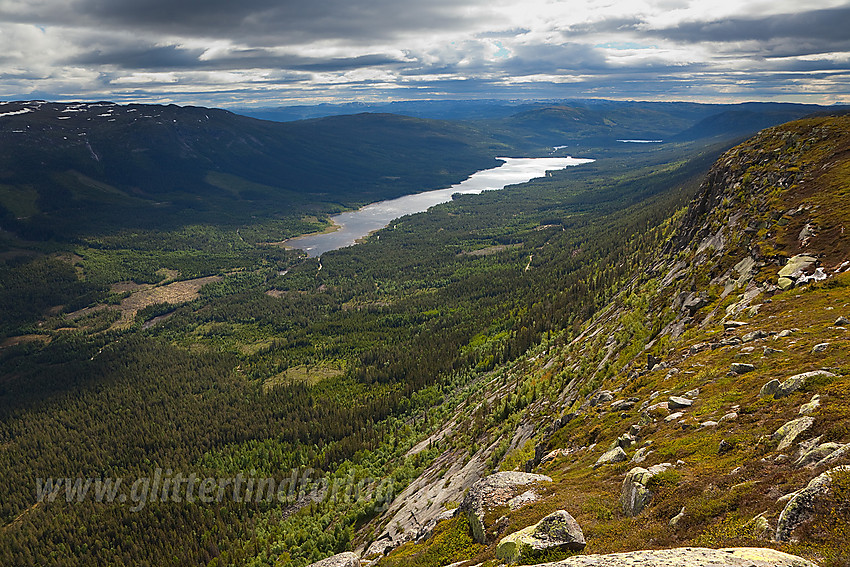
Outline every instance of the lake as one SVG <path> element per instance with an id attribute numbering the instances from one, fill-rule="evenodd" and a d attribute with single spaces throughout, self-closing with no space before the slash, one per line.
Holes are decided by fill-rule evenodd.
<path id="1" fill-rule="evenodd" d="M 478 194 L 484 191 L 502 189 L 507 186 L 522 183 L 545 175 L 547 171 L 552 171 L 595 161 L 587 158 L 558 157 L 542 158 L 500 158 L 505 163 L 495 168 L 478 171 L 462 182 L 445 189 L 434 190 L 370 204 L 356 211 L 341 213 L 330 218 L 338 229 L 331 232 L 315 233 L 287 240 L 285 245 L 305 251 L 311 257 L 317 257 L 325 252 L 353 245 L 358 240 L 377 230 L 385 227 L 393 220 L 406 215 L 427 211 L 432 206 L 450 201 L 453 194 Z"/>

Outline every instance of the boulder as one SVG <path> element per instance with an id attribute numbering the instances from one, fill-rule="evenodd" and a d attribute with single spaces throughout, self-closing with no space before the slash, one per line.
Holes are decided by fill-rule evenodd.
<path id="1" fill-rule="evenodd" d="M 693 404 L 692 400 L 684 397 L 676 396 L 672 396 L 669 398 L 668 405 L 669 409 L 683 409 L 689 407 Z"/>
<path id="2" fill-rule="evenodd" d="M 779 278 L 787 278 L 795 280 L 805 271 L 813 266 L 818 262 L 816 257 L 801 254 L 791 257 L 783 268 L 779 270 L 778 275 Z"/>
<path id="3" fill-rule="evenodd" d="M 684 302 L 682 306 L 683 309 L 688 311 L 692 317 L 699 309 L 709 304 L 708 300 L 705 296 L 693 294 L 686 300 Z"/>
<path id="4" fill-rule="evenodd" d="M 617 446 L 601 455 L 593 466 L 594 469 L 604 465 L 628 461 L 627 453 L 619 446 Z"/>
<path id="5" fill-rule="evenodd" d="M 777 283 L 778 287 L 782 290 L 785 291 L 792 288 L 794 285 L 794 280 L 787 277 L 779 277 Z"/>
<path id="6" fill-rule="evenodd" d="M 741 375 L 755 370 L 755 366 L 751 364 L 747 363 L 732 363 L 730 367 L 730 371 L 734 374 Z"/>
<path id="7" fill-rule="evenodd" d="M 841 316 L 839 317 L 838 317 L 834 323 L 834 326 L 839 327 L 846 326 L 850 325 L 850 321 L 847 317 Z"/>
<path id="8" fill-rule="evenodd" d="M 799 466 L 806 466 L 813 465 L 832 455 L 836 451 L 844 446 L 834 442 L 828 442 L 820 444 L 816 443 L 811 446 L 806 447 L 801 450 L 795 464 Z"/>
<path id="9" fill-rule="evenodd" d="M 828 503 L 831 493 L 831 487 L 834 475 L 838 473 L 850 472 L 850 465 L 843 465 L 829 470 L 816 477 L 802 490 L 797 493 L 788 501 L 779 518 L 775 537 L 776 541 L 791 541 L 794 530 L 813 515 L 817 506 L 822 503 Z"/>
<path id="10" fill-rule="evenodd" d="M 640 447 L 635 453 L 631 461 L 631 462 L 636 463 L 640 463 L 644 461 L 648 458 L 649 454 L 653 452 L 649 447 Z"/>
<path id="11" fill-rule="evenodd" d="M 741 327 L 748 325 L 748 323 L 740 321 L 732 320 L 727 321 L 723 322 L 724 329 L 729 330 L 735 329 Z"/>
<path id="12" fill-rule="evenodd" d="M 602 390 L 592 397 L 589 402 L 589 406 L 596 406 L 614 399 L 613 395 L 610 391 L 606 390 Z"/>
<path id="13" fill-rule="evenodd" d="M 768 337 L 770 334 L 769 332 L 762 330 L 758 330 L 746 334 L 742 336 L 742 342 L 745 343 L 752 342 L 752 341 Z"/>
<path id="14" fill-rule="evenodd" d="M 344 552 L 321 560 L 311 564 L 307 567 L 360 567 L 360 560 L 357 554 L 350 552 Z"/>
<path id="15" fill-rule="evenodd" d="M 663 421 L 668 422 L 674 421 L 684 416 L 684 412 L 675 412 L 665 417 Z"/>
<path id="16" fill-rule="evenodd" d="M 809 379 L 817 377 L 834 377 L 836 374 L 823 370 L 818 370 L 797 374 L 787 379 L 778 387 L 776 392 L 773 394 L 775 398 L 781 398 L 787 396 L 803 387 Z"/>
<path id="17" fill-rule="evenodd" d="M 549 476 L 522 472 L 504 471 L 483 478 L 474 483 L 464 498 L 459 508 L 461 512 L 465 514 L 469 522 L 475 541 L 484 544 L 488 544 L 485 522 L 485 516 L 488 510 L 507 505 L 510 500 L 515 497 L 520 487 L 524 487 L 530 484 L 553 481 Z"/>
<path id="18" fill-rule="evenodd" d="M 777 450 L 781 451 L 790 447 L 798 437 L 812 426 L 815 420 L 809 416 L 804 416 L 788 422 L 779 428 L 771 437 L 775 441 L 779 442 Z"/>
<path id="19" fill-rule="evenodd" d="M 632 469 L 627 473 L 622 486 L 620 498 L 620 502 L 623 512 L 627 516 L 636 516 L 644 509 L 651 499 L 653 495 L 647 486 L 651 478 L 673 466 L 669 463 L 664 463 L 647 468 L 637 467 Z"/>
<path id="20" fill-rule="evenodd" d="M 810 415 L 816 411 L 820 406 L 820 396 L 816 394 L 812 398 L 810 402 L 802 405 L 799 410 L 800 415 Z"/>
<path id="21" fill-rule="evenodd" d="M 778 379 L 773 379 L 763 385 L 759 393 L 759 397 L 769 397 L 774 396 L 779 390 L 781 384 Z"/>
<path id="22" fill-rule="evenodd" d="M 822 353 L 827 351 L 830 345 L 830 343 L 826 342 L 825 343 L 821 343 L 814 346 L 811 351 L 813 354 Z"/>
<path id="23" fill-rule="evenodd" d="M 635 567 L 646 566 L 707 567 L 817 567 L 814 563 L 793 555 L 767 548 L 735 548 L 715 549 L 692 547 L 683 548 L 654 550 L 647 550 L 601 555 L 578 555 L 553 563 L 538 564 L 537 567 Z"/>
<path id="24" fill-rule="evenodd" d="M 522 559 L 531 559 L 540 554 L 550 550 L 573 551 L 579 551 L 585 548 L 586 544 L 581 528 L 572 516 L 564 510 L 559 510 L 543 518 L 536 524 L 518 531 L 503 538 L 499 543 L 496 549 L 496 557 L 504 562 L 515 563 Z"/>
<path id="25" fill-rule="evenodd" d="M 667 415 L 670 413 L 669 408 L 669 402 L 660 402 L 649 406 L 644 410 L 646 414 L 652 417 L 662 417 Z"/>

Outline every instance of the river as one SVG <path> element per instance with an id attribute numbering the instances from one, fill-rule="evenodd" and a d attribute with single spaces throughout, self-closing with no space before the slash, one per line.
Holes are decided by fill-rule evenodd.
<path id="1" fill-rule="evenodd" d="M 453 194 L 478 194 L 484 191 L 502 189 L 507 186 L 522 183 L 545 175 L 547 171 L 557 170 L 594 161 L 590 159 L 566 157 L 540 158 L 502 158 L 503 164 L 494 168 L 478 171 L 462 182 L 445 189 L 434 190 L 370 204 L 356 211 L 341 213 L 330 218 L 337 230 L 295 237 L 285 242 L 287 246 L 303 250 L 311 257 L 317 257 L 325 252 L 353 245 L 358 240 L 377 230 L 386 227 L 392 220 L 410 214 L 427 211 L 432 206 L 450 201 Z"/>

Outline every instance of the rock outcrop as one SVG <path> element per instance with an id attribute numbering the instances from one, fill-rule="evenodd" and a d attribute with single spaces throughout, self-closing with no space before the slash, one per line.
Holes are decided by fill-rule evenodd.
<path id="1" fill-rule="evenodd" d="M 554 563 L 539 564 L 538 567 L 817 567 L 815 564 L 800 557 L 765 548 L 730 548 L 717 550 L 704 548 L 678 548 L 662 550 L 640 551 L 602 555 L 584 555 L 576 556 Z"/>
<path id="2" fill-rule="evenodd" d="M 637 467 L 632 469 L 627 473 L 622 486 L 620 501 L 623 512 L 626 516 L 636 516 L 643 510 L 650 501 L 653 495 L 647 486 L 650 480 L 656 475 L 672 467 L 671 463 L 664 463 L 647 468 Z"/>
<path id="3" fill-rule="evenodd" d="M 488 540 L 487 528 L 485 524 L 485 517 L 488 511 L 498 507 L 508 506 L 509 501 L 515 497 L 520 488 L 534 483 L 553 482 L 549 476 L 520 472 L 506 471 L 493 474 L 481 479 L 472 486 L 460 505 L 460 511 L 466 514 L 472 531 L 473 537 L 478 543 L 487 544 Z"/>
<path id="4" fill-rule="evenodd" d="M 359 557 L 357 554 L 350 552 L 345 552 L 321 560 L 311 564 L 307 567 L 360 567 L 360 562 Z"/>
<path id="5" fill-rule="evenodd" d="M 521 559 L 532 559 L 539 554 L 550 550 L 573 551 L 579 551 L 585 548 L 586 544 L 581 528 L 572 516 L 564 510 L 559 510 L 545 517 L 538 523 L 508 535 L 500 541 L 496 549 L 496 558 L 513 564 Z"/>
<path id="6" fill-rule="evenodd" d="M 838 473 L 847 473 L 850 469 L 850 465 L 843 465 L 829 470 L 816 477 L 803 489 L 792 496 L 788 501 L 779 518 L 775 537 L 776 541 L 790 541 L 793 537 L 794 530 L 807 520 L 812 517 L 818 504 L 826 501 L 830 496 L 834 476 Z"/>
<path id="7" fill-rule="evenodd" d="M 778 441 L 778 445 L 777 449 L 781 451 L 791 446 L 798 437 L 812 426 L 814 422 L 814 418 L 809 416 L 804 416 L 788 422 L 779 428 L 772 436 L 773 440 Z"/>
<path id="8" fill-rule="evenodd" d="M 623 448 L 619 445 L 601 455 L 593 466 L 595 468 L 608 464 L 613 464 L 627 461 L 628 457 Z"/>

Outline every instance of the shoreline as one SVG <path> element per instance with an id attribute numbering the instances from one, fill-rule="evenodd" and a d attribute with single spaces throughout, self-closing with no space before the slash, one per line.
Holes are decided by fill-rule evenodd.
<path id="1" fill-rule="evenodd" d="M 258 243 L 259 244 L 280 247 L 289 250 L 300 249 L 288 243 L 307 237 L 312 237 L 324 234 L 328 234 L 339 231 L 343 226 L 335 221 L 332 217 L 327 217 L 331 224 L 321 231 L 306 233 L 283 240 L 282 241 Z"/>

